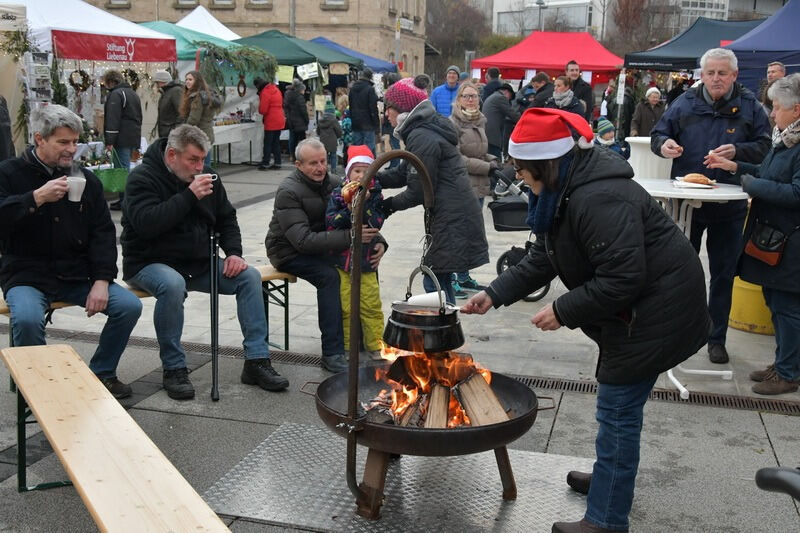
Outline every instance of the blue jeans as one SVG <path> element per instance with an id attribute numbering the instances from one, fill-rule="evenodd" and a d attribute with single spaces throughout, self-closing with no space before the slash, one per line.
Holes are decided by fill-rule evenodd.
<path id="1" fill-rule="evenodd" d="M 763 287 L 762 291 L 767 305 L 772 313 L 772 321 L 774 326 L 776 343 L 775 360 L 775 371 L 783 379 L 789 381 L 797 379 L 800 375 L 800 294 Z"/>
<path id="2" fill-rule="evenodd" d="M 586 520 L 600 527 L 613 530 L 629 530 L 628 516 L 633 502 L 635 480 L 638 468 L 644 405 L 655 383 L 657 375 L 641 382 L 624 385 L 611 385 L 602 383 L 598 385 L 596 418 L 599 424 L 599 429 L 596 438 L 596 461 L 593 468 L 590 488 L 587 498 Z"/>
<path id="3" fill-rule="evenodd" d="M 340 279 L 337 270 L 325 257 L 301 254 L 280 265 L 278 270 L 292 274 L 311 283 L 317 289 L 318 323 L 321 335 L 322 355 L 326 356 L 344 354 L 344 344 L 342 314 L 340 295 Z"/>
<path id="4" fill-rule="evenodd" d="M 442 290 L 445 292 L 445 297 L 447 302 L 455 306 L 455 294 L 452 283 L 453 279 L 453 273 L 435 273 L 434 273 Z M 427 293 L 436 292 L 436 288 L 432 280 L 426 275 L 423 276 L 423 287 Z"/>
<path id="5" fill-rule="evenodd" d="M 263 147 L 263 153 L 261 165 L 265 166 L 269 166 L 270 155 L 272 155 L 274 165 L 281 165 L 280 130 L 264 130 Z"/>
<path id="6" fill-rule="evenodd" d="M 366 145 L 369 147 L 373 154 L 375 154 L 375 132 L 371 130 L 354 130 L 352 133 L 352 140 L 350 144 L 351 146 L 356 145 Z"/>
<path id="7" fill-rule="evenodd" d="M 696 251 L 700 251 L 703 231 L 707 231 L 706 248 L 708 254 L 710 279 L 709 290 L 709 312 L 712 322 L 712 328 L 708 340 L 709 344 L 725 344 L 732 298 L 733 281 L 738 260 L 739 248 L 744 222 L 744 218 L 723 222 L 705 222 L 696 216 L 692 221 L 690 240 Z"/>
<path id="8" fill-rule="evenodd" d="M 338 157 L 336 151 L 333 151 L 328 153 L 328 171 L 332 173 L 336 172 Z"/>
<path id="9" fill-rule="evenodd" d="M 181 339 L 184 322 L 183 304 L 189 290 L 208 293 L 210 288 L 210 272 L 186 280 L 179 272 L 164 264 L 152 263 L 141 269 L 138 273 L 128 280 L 129 284 L 146 291 L 156 297 L 156 302 L 153 317 L 163 370 L 169 370 L 186 367 L 184 351 L 181 345 Z M 262 296 L 261 279 L 259 272 L 251 266 L 234 278 L 229 278 L 222 275 L 222 258 L 219 262 L 219 281 L 218 285 L 220 294 L 236 294 L 237 316 L 244 339 L 243 346 L 246 359 L 269 358 L 269 349 L 267 343 L 268 328 Z"/>
<path id="10" fill-rule="evenodd" d="M 45 312 L 52 301 L 62 301 L 83 307 L 92 285 L 90 282 L 62 283 L 57 292 L 51 298 L 32 286 L 15 286 L 7 291 L 5 298 L 11 312 L 11 332 L 14 346 L 33 346 L 46 344 L 45 337 Z M 108 318 L 100 336 L 99 342 L 94 354 L 90 361 L 89 368 L 101 379 L 115 377 L 118 363 L 141 313 L 142 305 L 139 299 L 129 291 L 112 282 L 109 286 L 109 297 L 107 307 L 103 312 Z"/>

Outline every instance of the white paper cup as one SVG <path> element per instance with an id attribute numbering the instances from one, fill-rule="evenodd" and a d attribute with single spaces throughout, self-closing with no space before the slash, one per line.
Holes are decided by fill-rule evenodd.
<path id="1" fill-rule="evenodd" d="M 207 174 L 198 174 L 193 177 L 196 179 L 207 176 L 210 177 L 211 181 L 215 181 L 218 180 L 218 174 L 211 174 L 205 173 Z"/>
<path id="2" fill-rule="evenodd" d="M 441 303 L 440 302 L 439 295 L 435 292 L 434 292 L 411 296 L 407 301 L 408 304 L 429 307 L 440 307 Z M 446 302 L 446 297 L 443 291 L 441 293 L 442 302 Z"/>
<path id="3" fill-rule="evenodd" d="M 68 192 L 68 200 L 74 202 L 80 202 L 86 183 L 86 177 L 71 176 L 67 176 Z"/>

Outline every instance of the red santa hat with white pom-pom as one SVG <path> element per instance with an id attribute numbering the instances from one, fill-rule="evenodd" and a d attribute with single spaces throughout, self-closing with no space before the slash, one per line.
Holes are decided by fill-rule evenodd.
<path id="1" fill-rule="evenodd" d="M 510 138 L 508 152 L 511 157 L 522 160 L 546 160 L 561 157 L 572 149 L 576 142 L 573 137 L 573 130 L 577 131 L 579 136 L 577 142 L 581 149 L 591 149 L 594 135 L 590 125 L 583 117 L 577 114 L 559 109 L 541 108 L 529 108 L 522 115 L 512 133 Z"/>

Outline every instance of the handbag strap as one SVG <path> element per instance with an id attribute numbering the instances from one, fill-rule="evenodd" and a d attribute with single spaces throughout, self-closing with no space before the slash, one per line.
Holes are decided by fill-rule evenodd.
<path id="1" fill-rule="evenodd" d="M 114 159 L 116 156 L 116 162 L 117 162 L 119 166 L 114 168 L 124 168 L 119 157 L 117 152 L 113 146 L 112 145 L 111 152 L 111 158 L 112 168 L 114 165 Z M 129 169 L 124 169 L 128 171 L 131 169 L 127 168 Z"/>

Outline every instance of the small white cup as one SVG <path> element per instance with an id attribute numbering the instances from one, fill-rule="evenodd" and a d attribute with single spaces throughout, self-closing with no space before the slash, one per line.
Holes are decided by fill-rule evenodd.
<path id="1" fill-rule="evenodd" d="M 86 178 L 81 176 L 67 176 L 68 192 L 68 200 L 74 202 L 80 202 L 86 183 Z"/>
<path id="2" fill-rule="evenodd" d="M 413 305 L 438 308 L 440 305 L 439 295 L 435 292 L 431 292 L 412 296 L 407 300 L 407 304 Z M 446 302 L 446 297 L 444 292 L 442 290 L 441 295 L 441 301 Z"/>
<path id="3" fill-rule="evenodd" d="M 217 181 L 219 177 L 218 174 L 198 174 L 194 176 L 194 179 L 196 179 L 207 176 L 210 176 L 212 182 L 213 181 Z"/>

